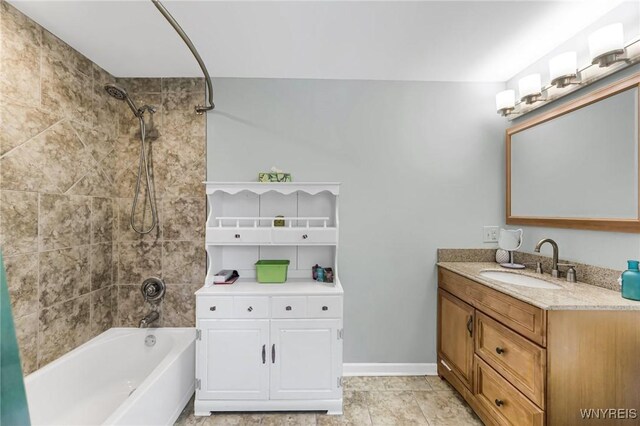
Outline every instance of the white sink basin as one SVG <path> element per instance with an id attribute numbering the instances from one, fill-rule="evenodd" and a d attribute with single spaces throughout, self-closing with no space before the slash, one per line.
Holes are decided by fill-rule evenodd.
<path id="1" fill-rule="evenodd" d="M 479 273 L 483 277 L 513 285 L 533 288 L 552 289 L 560 289 L 562 287 L 552 283 L 532 277 L 504 271 L 483 271 Z"/>

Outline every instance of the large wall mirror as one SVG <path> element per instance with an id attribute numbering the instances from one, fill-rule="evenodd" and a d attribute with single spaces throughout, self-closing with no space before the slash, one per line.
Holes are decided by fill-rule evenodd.
<path id="1" fill-rule="evenodd" d="M 640 74 L 597 91 L 508 129 L 506 137 L 507 165 L 507 224 L 513 224 L 640 233 L 639 156 L 639 124 Z"/>

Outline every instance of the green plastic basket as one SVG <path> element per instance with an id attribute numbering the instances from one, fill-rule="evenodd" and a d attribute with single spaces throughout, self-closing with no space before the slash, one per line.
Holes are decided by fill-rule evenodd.
<path id="1" fill-rule="evenodd" d="M 260 260 L 255 263 L 256 269 L 257 281 L 260 283 L 284 283 L 287 279 L 288 266 L 290 262 L 289 260 Z"/>

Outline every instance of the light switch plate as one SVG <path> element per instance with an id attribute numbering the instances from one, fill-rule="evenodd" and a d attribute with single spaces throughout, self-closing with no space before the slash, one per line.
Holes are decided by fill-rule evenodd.
<path id="1" fill-rule="evenodd" d="M 483 241 L 486 243 L 491 243 L 498 242 L 498 238 L 499 228 L 498 226 L 484 226 L 483 229 Z"/>

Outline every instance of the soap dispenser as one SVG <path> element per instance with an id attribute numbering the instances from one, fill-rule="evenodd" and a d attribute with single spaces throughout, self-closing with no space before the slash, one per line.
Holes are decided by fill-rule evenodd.
<path id="1" fill-rule="evenodd" d="M 639 261 L 635 260 L 628 260 L 628 269 L 622 273 L 621 277 L 622 281 L 622 297 L 627 299 L 636 300 L 640 301 L 640 278 Z"/>

